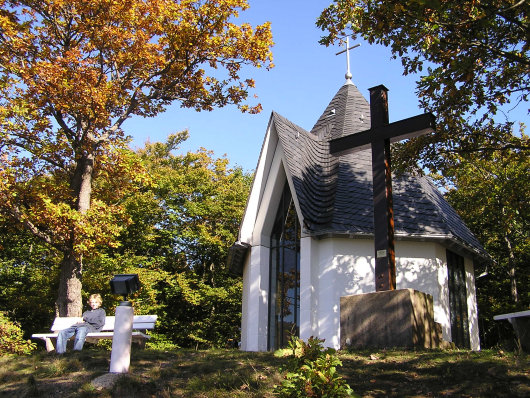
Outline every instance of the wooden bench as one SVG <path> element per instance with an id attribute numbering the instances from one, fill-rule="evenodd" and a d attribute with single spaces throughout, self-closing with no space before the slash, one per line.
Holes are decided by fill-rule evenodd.
<path id="1" fill-rule="evenodd" d="M 494 316 L 493 320 L 508 320 L 511 324 L 515 332 L 517 338 L 522 350 L 530 353 L 530 310 L 498 315 Z"/>
<path id="2" fill-rule="evenodd" d="M 57 338 L 58 332 L 71 326 L 74 324 L 82 321 L 82 317 L 56 317 L 51 328 L 51 333 L 42 333 L 34 334 L 30 337 L 45 341 L 47 351 L 53 351 L 55 348 L 51 339 Z M 151 337 L 144 332 L 154 329 L 157 318 L 157 315 L 135 315 L 133 321 L 132 341 L 143 345 L 147 339 Z M 113 339 L 114 331 L 115 316 L 106 316 L 105 323 L 101 331 L 88 333 L 85 340 L 89 342 L 94 342 L 100 339 Z"/>

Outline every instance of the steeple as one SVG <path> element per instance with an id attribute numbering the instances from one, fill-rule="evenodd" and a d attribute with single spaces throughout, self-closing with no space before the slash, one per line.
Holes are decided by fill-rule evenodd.
<path id="1" fill-rule="evenodd" d="M 365 130 L 370 127 L 370 106 L 368 102 L 359 91 L 351 79 L 349 51 L 361 45 L 359 43 L 349 47 L 349 37 L 346 37 L 344 49 L 336 53 L 337 56 L 346 52 L 346 57 L 347 65 L 345 77 L 346 81 L 333 98 L 313 127 L 310 132 L 318 137 L 318 139 L 326 141 Z"/>
<path id="2" fill-rule="evenodd" d="M 312 133 L 316 135 L 321 139 L 327 140 L 337 138 L 365 130 L 370 127 L 370 106 L 367 100 L 363 96 L 355 85 L 350 79 L 343 85 L 335 95 L 311 130 Z"/>

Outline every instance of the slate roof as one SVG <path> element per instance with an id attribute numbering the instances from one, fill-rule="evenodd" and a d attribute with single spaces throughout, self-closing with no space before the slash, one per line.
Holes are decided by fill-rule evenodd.
<path id="1" fill-rule="evenodd" d="M 337 156 L 329 154 L 329 140 L 349 134 L 353 134 L 370 128 L 370 106 L 354 84 L 349 81 L 340 88 L 310 132 L 296 125 L 273 111 L 271 119 L 280 140 L 302 213 L 306 232 L 315 237 L 336 236 L 374 236 L 373 216 L 371 148 Z M 443 240 L 447 244 L 485 259 L 488 255 L 479 242 L 429 179 L 424 176 L 405 175 L 393 178 L 393 188 L 395 235 L 399 239 Z"/>

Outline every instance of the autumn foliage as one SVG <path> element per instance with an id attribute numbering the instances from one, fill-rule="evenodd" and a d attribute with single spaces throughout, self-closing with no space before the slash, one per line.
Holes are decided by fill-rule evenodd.
<path id="1" fill-rule="evenodd" d="M 259 112 L 260 104 L 247 104 L 248 93 L 254 86 L 253 79 L 242 77 L 246 66 L 272 68 L 272 38 L 268 22 L 255 28 L 245 23 L 237 24 L 238 12 L 249 7 L 245 0 L 118 0 L 58 0 L 16 1 L 0 0 L 0 187 L 0 210 L 63 255 L 57 305 L 58 315 L 78 315 L 81 310 L 81 284 L 83 258 L 94 255 L 100 245 L 116 245 L 115 238 L 128 221 L 121 205 L 123 198 L 142 184 L 148 183 L 148 178 L 137 157 L 127 149 L 127 138 L 120 126 L 132 115 L 154 117 L 175 101 L 186 107 L 202 111 L 233 104 L 245 112 Z"/>

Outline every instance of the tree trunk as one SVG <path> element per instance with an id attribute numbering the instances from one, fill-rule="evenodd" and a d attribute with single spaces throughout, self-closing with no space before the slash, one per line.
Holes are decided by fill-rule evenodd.
<path id="1" fill-rule="evenodd" d="M 91 191 L 92 179 L 94 164 L 94 155 L 90 153 L 82 157 L 78 162 L 71 183 L 72 189 L 76 198 L 76 206 L 78 211 L 83 214 L 87 212 L 90 207 Z"/>
<path id="2" fill-rule="evenodd" d="M 513 301 L 516 303 L 518 302 L 518 295 L 517 284 L 515 268 L 511 265 L 509 273 L 510 277 L 511 293 Z"/>
<path id="3" fill-rule="evenodd" d="M 61 264 L 61 268 L 59 284 L 58 297 L 56 303 L 56 312 L 57 316 L 65 317 L 70 316 L 80 316 L 82 313 L 82 300 L 81 296 L 82 290 L 82 254 L 74 252 L 75 235 L 75 230 L 71 231 L 72 236 L 70 247 L 65 250 Z M 76 210 L 83 214 L 87 212 L 90 207 L 91 190 L 94 162 L 94 157 L 91 152 L 82 157 L 78 162 L 73 176 L 71 182 L 72 190 L 75 196 L 76 202 Z"/>
<path id="4" fill-rule="evenodd" d="M 506 233 L 504 237 L 508 250 L 509 256 L 508 260 L 509 268 L 510 285 L 511 295 L 514 302 L 517 303 L 518 301 L 518 295 L 516 275 L 514 264 L 515 264 L 515 256 L 513 252 L 511 242 Z"/>
<path id="5" fill-rule="evenodd" d="M 82 262 L 76 259 L 74 253 L 65 253 L 61 264 L 61 268 L 59 286 L 58 297 L 56 303 L 56 316 L 66 317 L 71 316 L 81 316 L 82 312 L 82 300 L 81 296 L 82 284 L 81 280 L 82 270 Z"/>

